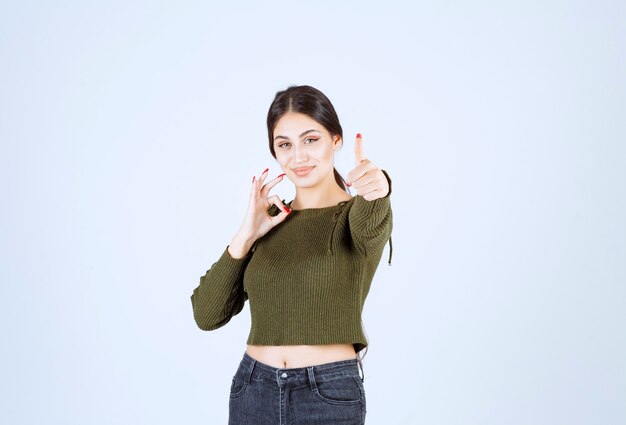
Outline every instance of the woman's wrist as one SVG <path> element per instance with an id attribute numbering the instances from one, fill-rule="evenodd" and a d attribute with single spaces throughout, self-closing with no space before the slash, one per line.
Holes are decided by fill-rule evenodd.
<path id="1" fill-rule="evenodd" d="M 238 233 L 233 238 L 228 248 L 229 253 L 233 259 L 238 259 L 243 258 L 248 253 L 254 242 L 254 238 Z"/>

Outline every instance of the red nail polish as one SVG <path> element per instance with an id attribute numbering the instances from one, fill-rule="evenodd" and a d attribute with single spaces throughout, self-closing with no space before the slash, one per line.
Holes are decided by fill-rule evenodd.
<path id="1" fill-rule="evenodd" d="M 266 173 L 269 169 L 270 168 L 266 168 L 261 174 L 262 174 Z"/>
<path id="2" fill-rule="evenodd" d="M 349 187 L 351 187 L 351 184 L 347 182 L 346 181 L 346 185 Z"/>
<path id="3" fill-rule="evenodd" d="M 283 207 L 285 208 L 283 208 L 285 212 L 290 213 L 291 211 L 291 209 L 289 207 L 285 206 Z"/>
<path id="4" fill-rule="evenodd" d="M 286 173 L 283 173 L 278 176 L 276 177 L 280 177 L 286 175 Z"/>
<path id="5" fill-rule="evenodd" d="M 361 133 L 357 133 L 356 138 L 362 138 L 362 137 Z"/>
<path id="6" fill-rule="evenodd" d="M 256 182 L 255 181 L 255 177 L 257 176 L 253 176 L 252 183 Z"/>

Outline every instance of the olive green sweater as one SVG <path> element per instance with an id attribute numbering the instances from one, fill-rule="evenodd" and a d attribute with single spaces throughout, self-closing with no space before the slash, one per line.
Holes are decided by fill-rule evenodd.
<path id="1" fill-rule="evenodd" d="M 368 201 L 359 194 L 330 207 L 293 210 L 285 220 L 256 241 L 244 258 L 231 258 L 227 245 L 220 257 L 201 278 L 191 297 L 194 318 L 199 329 L 210 331 L 222 327 L 243 309 L 245 301 L 249 301 L 252 324 L 246 344 L 261 345 L 300 345 L 352 343 L 357 353 L 367 346 L 361 319 L 364 303 L 387 240 L 390 242 L 389 262 L 391 266 L 392 209 L 390 204 L 391 180 L 384 169 L 390 189 L 384 198 Z M 275 205 L 267 210 L 273 216 L 279 212 Z"/>

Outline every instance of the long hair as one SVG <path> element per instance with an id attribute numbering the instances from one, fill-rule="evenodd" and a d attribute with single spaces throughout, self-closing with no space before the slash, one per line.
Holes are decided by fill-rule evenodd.
<path id="1" fill-rule="evenodd" d="M 273 132 L 278 121 L 285 113 L 290 112 L 302 113 L 307 115 L 320 124 L 329 132 L 331 136 L 339 135 L 343 141 L 343 131 L 336 112 L 328 97 L 319 90 L 313 87 L 306 85 L 291 85 L 287 89 L 277 92 L 273 101 L 270 106 L 267 117 L 267 123 L 269 143 L 269 148 L 272 155 L 276 160 L 276 155 L 273 140 Z M 346 186 L 345 181 L 334 166 L 333 168 L 334 176 L 337 183 L 343 190 L 349 193 Z"/>

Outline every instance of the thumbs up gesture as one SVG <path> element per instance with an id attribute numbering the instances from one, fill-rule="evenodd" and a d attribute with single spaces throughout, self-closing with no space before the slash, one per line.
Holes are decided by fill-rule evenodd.
<path id="1" fill-rule="evenodd" d="M 358 195 L 369 201 L 385 197 L 389 191 L 389 184 L 384 174 L 379 167 L 366 158 L 363 152 L 363 143 L 361 134 L 357 133 L 355 141 L 354 149 L 356 165 L 347 175 L 347 185 L 356 189 Z"/>

